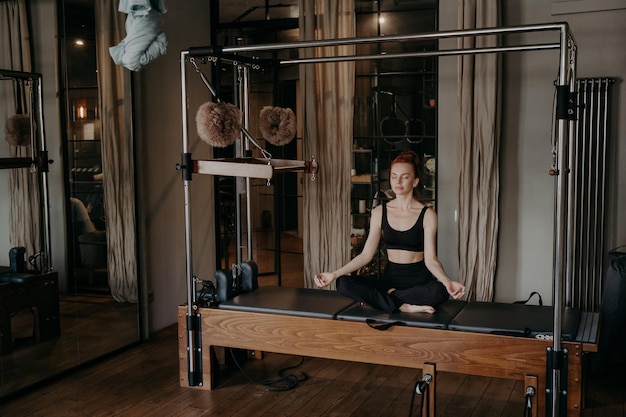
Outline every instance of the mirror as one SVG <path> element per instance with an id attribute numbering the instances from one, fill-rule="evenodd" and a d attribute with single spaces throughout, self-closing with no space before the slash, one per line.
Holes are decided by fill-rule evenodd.
<path id="1" fill-rule="evenodd" d="M 28 250 L 24 255 L 27 270 L 37 277 L 33 283 L 0 283 L 0 298 L 3 329 L 2 348 L 0 352 L 0 398 L 25 389 L 37 383 L 137 342 L 140 337 L 138 304 L 134 302 L 118 302 L 111 296 L 107 263 L 106 228 L 107 224 L 101 177 L 102 165 L 99 136 L 100 120 L 96 65 L 94 2 L 87 0 L 62 0 L 57 3 L 59 24 L 41 25 L 32 28 L 34 40 L 59 37 L 62 45 L 61 50 L 43 45 L 35 48 L 34 62 L 56 62 L 59 53 L 60 70 L 58 83 L 53 77 L 58 73 L 57 68 L 35 68 L 45 75 L 42 83 L 47 92 L 44 110 L 45 132 L 48 150 L 63 149 L 60 157 L 51 151 L 50 178 L 63 184 L 52 183 L 50 189 L 65 190 L 50 196 L 52 207 L 66 207 L 53 212 L 49 222 L 54 225 L 65 224 L 66 236 L 53 236 L 52 242 L 66 242 L 65 246 L 56 244 L 51 250 L 55 260 L 51 271 L 42 274 L 34 270 L 39 261 L 27 262 L 36 250 Z M 10 240 L 10 201 L 12 171 L 29 172 L 29 168 L 0 169 L 0 268 L 10 268 L 9 253 L 16 244 Z M 0 80 L 0 121 L 3 130 L 7 118 L 14 113 L 9 111 L 7 103 L 13 93 L 7 91 L 12 81 Z M 7 142 L 3 139 L 0 148 L 0 159 L 13 156 Z M 29 5 L 31 14 L 43 14 L 47 6 L 37 2 Z M 55 128 L 59 122 L 62 126 L 60 137 Z M 79 39 L 84 40 L 82 45 L 76 44 Z"/>

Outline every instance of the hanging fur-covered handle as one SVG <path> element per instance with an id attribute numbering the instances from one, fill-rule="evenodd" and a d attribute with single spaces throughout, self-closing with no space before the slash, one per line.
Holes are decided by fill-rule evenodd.
<path id="1" fill-rule="evenodd" d="M 264 139 L 276 146 L 280 146 L 288 144 L 296 135 L 296 121 L 295 116 L 292 110 L 288 108 L 284 108 L 268 106 L 264 106 L 260 112 L 259 117 L 259 129 Z"/>
<path id="2" fill-rule="evenodd" d="M 29 115 L 23 114 L 17 114 L 7 119 L 5 127 L 5 140 L 10 144 L 14 146 L 29 146 L 31 137 L 31 123 Z"/>
<path id="3" fill-rule="evenodd" d="M 232 145 L 241 135 L 242 123 L 242 112 L 235 106 L 229 103 L 221 102 L 206 102 L 200 106 L 196 114 L 196 118 L 197 130 L 200 138 L 211 146 L 222 148 Z"/>

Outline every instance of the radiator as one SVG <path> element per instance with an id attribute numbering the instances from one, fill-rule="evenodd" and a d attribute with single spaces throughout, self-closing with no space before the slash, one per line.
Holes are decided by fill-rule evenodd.
<path id="1" fill-rule="evenodd" d="M 607 153 L 609 145 L 610 123 L 611 86 L 615 80 L 608 78 L 577 79 L 577 119 L 574 123 L 572 146 L 571 175 L 569 195 L 569 224 L 567 232 L 567 252 L 565 287 L 566 305 L 580 308 L 586 311 L 596 311 L 599 307 L 602 291 L 602 280 L 606 255 L 605 234 L 605 200 L 607 177 Z"/>

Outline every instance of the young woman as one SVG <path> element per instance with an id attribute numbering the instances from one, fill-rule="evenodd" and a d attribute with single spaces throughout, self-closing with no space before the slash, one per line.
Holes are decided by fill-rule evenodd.
<path id="1" fill-rule="evenodd" d="M 336 280 L 337 291 L 344 295 L 389 313 L 400 311 L 433 313 L 438 305 L 446 301 L 449 297 L 458 298 L 464 295 L 465 288 L 461 283 L 450 280 L 436 254 L 437 214 L 418 200 L 416 191 L 420 180 L 419 159 L 415 152 L 402 152 L 391 164 L 390 183 L 396 198 L 374 208 L 371 213 L 369 234 L 362 252 L 348 263 L 336 271 L 318 273 L 314 278 L 315 283 L 321 288 Z M 349 275 L 353 272 L 368 264 L 377 252 L 381 237 L 386 244 L 388 259 L 382 279 Z"/>

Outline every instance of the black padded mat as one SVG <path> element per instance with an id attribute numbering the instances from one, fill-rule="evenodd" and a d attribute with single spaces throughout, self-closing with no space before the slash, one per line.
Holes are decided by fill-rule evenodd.
<path id="1" fill-rule="evenodd" d="M 422 313 L 396 313 L 388 314 L 367 305 L 356 304 L 339 313 L 337 319 L 353 321 L 358 321 L 365 322 L 369 320 L 373 320 L 377 323 L 394 323 L 399 322 L 406 326 L 445 329 L 451 321 L 463 308 L 467 303 L 466 301 L 454 300 L 449 300 L 437 308 L 434 314 Z"/>
<path id="2" fill-rule="evenodd" d="M 259 287 L 257 290 L 239 295 L 230 300 L 220 303 L 219 308 L 224 309 L 289 315 L 333 319 L 337 313 L 354 304 L 354 300 L 349 299 L 334 291 L 298 288 L 270 286 L 266 287 Z"/>
<path id="3" fill-rule="evenodd" d="M 0 282 L 12 283 L 19 284 L 24 284 L 36 281 L 40 279 L 42 275 L 38 273 L 30 272 L 25 272 L 21 273 L 11 272 L 10 268 L 6 267 L 0 267 Z"/>
<path id="4" fill-rule="evenodd" d="M 551 337 L 553 333 L 553 307 L 520 304 L 469 302 L 450 323 L 449 329 L 485 333 L 531 337 Z M 577 334 L 581 313 L 579 309 L 571 308 L 566 308 L 562 316 L 561 325 L 562 340 L 574 340 Z"/>

